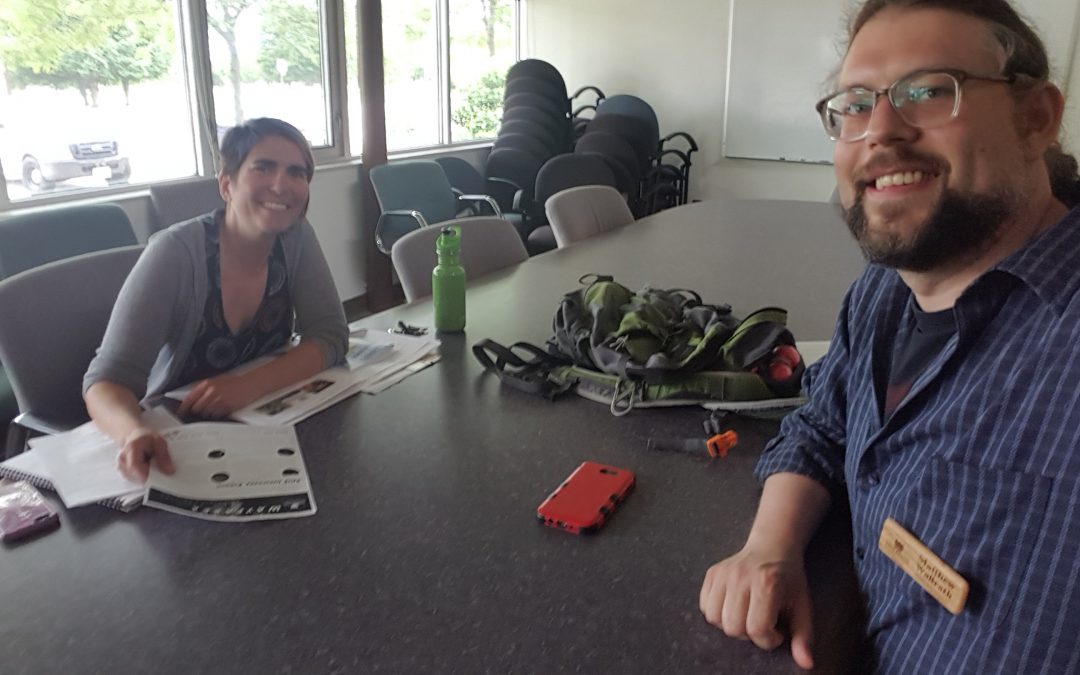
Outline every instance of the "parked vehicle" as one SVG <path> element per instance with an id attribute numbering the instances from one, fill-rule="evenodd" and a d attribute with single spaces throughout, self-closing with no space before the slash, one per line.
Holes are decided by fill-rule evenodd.
<path id="1" fill-rule="evenodd" d="M 92 176 L 106 179 L 109 184 L 126 183 L 132 173 L 129 159 L 121 153 L 120 144 L 106 132 L 96 132 L 67 127 L 39 134 L 21 133 L 24 129 L 7 128 L 0 122 L 0 155 L 5 177 L 9 180 L 20 178 L 27 190 L 36 193 L 53 189 L 57 183 L 76 178 Z"/>

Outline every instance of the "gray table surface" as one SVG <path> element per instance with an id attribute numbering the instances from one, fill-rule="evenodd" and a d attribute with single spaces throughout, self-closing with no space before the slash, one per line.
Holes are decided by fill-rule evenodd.
<path id="1" fill-rule="evenodd" d="M 742 546 L 760 492 L 751 470 L 775 423 L 735 420 L 742 442 L 723 460 L 645 451 L 650 436 L 698 436 L 705 412 L 695 408 L 639 411 L 617 420 L 601 405 L 570 396 L 552 403 L 501 388 L 475 364 L 468 347 L 479 338 L 543 341 L 559 298 L 585 272 L 609 272 L 628 285 L 680 286 L 700 290 L 707 300 L 729 300 L 739 313 L 763 304 L 787 306 L 798 338 L 827 339 L 844 290 L 863 265 L 841 224 L 803 224 L 804 204 L 696 203 L 541 257 L 470 285 L 467 333 L 443 337 L 443 361 L 377 396 L 357 396 L 302 423 L 297 429 L 319 508 L 313 518 L 237 525 L 199 521 L 144 508 L 126 516 L 95 506 L 63 512 L 61 530 L 0 551 L 0 671 L 7 673 L 549 673 L 794 673 L 787 647 L 765 653 L 704 623 L 696 604 L 706 567 Z M 840 515 L 818 537 L 811 554 L 820 672 L 847 672 L 855 661 L 857 605 L 850 568 L 850 550 Z M 534 509 L 552 488 L 586 458 L 635 470 L 638 487 L 599 535 L 581 538 L 538 525 Z M 426 324 L 431 306 L 422 302 L 365 319 L 363 325 L 380 329 L 400 319 Z"/>

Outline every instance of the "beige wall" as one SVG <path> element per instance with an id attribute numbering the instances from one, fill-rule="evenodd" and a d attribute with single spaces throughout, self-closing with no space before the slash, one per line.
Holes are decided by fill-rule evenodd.
<path id="1" fill-rule="evenodd" d="M 701 147 L 691 171 L 692 198 L 775 198 L 827 200 L 835 184 L 831 167 L 783 162 L 724 158 L 721 153 L 731 0 L 528 0 L 526 54 L 552 62 L 563 74 L 571 93 L 584 84 L 595 84 L 608 94 L 633 93 L 649 101 L 657 111 L 663 133 L 678 130 L 690 131 Z M 1059 75 L 1075 94 L 1066 111 L 1066 146 L 1080 152 L 1080 51 L 1073 45 L 1071 64 Z"/>

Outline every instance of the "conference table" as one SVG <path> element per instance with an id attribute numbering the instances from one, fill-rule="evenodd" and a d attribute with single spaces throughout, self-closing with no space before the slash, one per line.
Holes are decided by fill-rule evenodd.
<path id="1" fill-rule="evenodd" d="M 376 396 L 354 396 L 296 426 L 319 511 L 313 517 L 242 524 L 208 522 L 143 507 L 127 515 L 94 506 L 62 511 L 61 529 L 0 552 L 0 673 L 20 673 L 798 673 L 786 645 L 768 653 L 706 624 L 698 609 L 698 594 L 705 570 L 743 545 L 761 492 L 752 468 L 777 422 L 735 417 L 725 421 L 741 438 L 725 459 L 646 449 L 649 438 L 702 436 L 707 411 L 694 407 L 639 410 L 614 418 L 606 406 L 571 395 L 550 401 L 503 387 L 474 360 L 469 346 L 483 338 L 544 343 L 559 299 L 586 273 L 611 274 L 624 285 L 691 288 L 711 302 L 729 302 L 738 315 L 768 304 L 787 308 L 798 340 L 828 340 L 844 291 L 864 266 L 861 256 L 830 205 L 795 202 L 716 201 L 680 206 L 469 283 L 465 333 L 442 336 L 442 360 Z M 807 564 L 814 600 L 818 672 L 850 672 L 860 658 L 859 607 L 843 508 L 837 508 L 811 546 Z M 637 487 L 599 533 L 580 537 L 537 523 L 538 504 L 585 459 L 634 470 Z M 431 325 L 431 302 L 421 301 L 363 319 L 357 325 L 379 331 L 397 323 Z"/>

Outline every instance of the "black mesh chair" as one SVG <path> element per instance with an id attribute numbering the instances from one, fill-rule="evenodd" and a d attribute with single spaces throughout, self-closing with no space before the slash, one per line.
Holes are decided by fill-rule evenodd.
<path id="1" fill-rule="evenodd" d="M 510 81 L 522 77 L 531 77 L 547 81 L 558 86 L 565 92 L 566 88 L 565 81 L 558 69 L 548 62 L 538 59 L 524 59 L 511 66 L 507 73 L 506 80 Z"/>
<path id="2" fill-rule="evenodd" d="M 459 195 L 474 194 L 482 194 L 484 189 L 484 180 L 479 171 L 469 162 L 458 157 L 451 156 L 437 157 L 434 161 L 441 166 L 455 194 Z"/>
<path id="3" fill-rule="evenodd" d="M 625 195 L 635 215 L 639 215 L 640 209 L 641 181 L 642 175 L 639 167 L 637 155 L 629 142 L 619 136 L 610 133 L 589 131 L 579 140 L 575 147 L 575 154 L 592 154 L 606 162 L 616 177 L 616 188 Z"/>
<path id="4" fill-rule="evenodd" d="M 616 188 L 617 181 L 614 173 L 601 157 L 589 154 L 563 154 L 550 159 L 542 166 L 537 175 L 534 193 L 536 205 L 542 210 L 548 199 L 556 193 L 569 188 L 587 185 L 602 185 Z"/>
<path id="5" fill-rule="evenodd" d="M 529 135 L 517 133 L 500 133 L 493 143 L 493 149 L 510 148 L 521 150 L 527 152 L 543 162 L 552 157 L 555 153 L 540 140 Z"/>
<path id="6" fill-rule="evenodd" d="M 619 136 L 629 143 L 637 158 L 639 170 L 644 176 L 656 161 L 659 153 L 659 137 L 648 123 L 639 118 L 618 114 L 608 114 L 595 117 L 589 125 L 587 133 L 609 133 Z"/>
<path id="7" fill-rule="evenodd" d="M 524 243 L 533 229 L 527 211 L 532 202 L 532 197 L 536 176 L 543 162 L 527 152 L 514 148 L 500 148 L 492 151 L 486 161 L 485 170 L 486 192 L 494 198 L 501 208 L 506 219 L 513 223 Z"/>
<path id="8" fill-rule="evenodd" d="M 572 147 L 570 142 L 571 132 L 568 120 L 562 119 L 547 112 L 526 106 L 510 108 L 504 109 L 502 120 L 503 124 L 515 121 L 525 121 L 539 125 L 546 129 L 554 140 L 556 153 L 569 151 Z"/>
<path id="9" fill-rule="evenodd" d="M 512 119 L 501 124 L 498 135 L 522 134 L 534 139 L 543 144 L 549 156 L 553 156 L 566 150 L 564 143 L 557 138 L 555 133 L 540 123 L 525 119 Z"/>
<path id="10" fill-rule="evenodd" d="M 504 100 L 513 95 L 521 93 L 538 95 L 557 105 L 568 113 L 570 109 L 570 101 L 565 89 L 550 81 L 532 77 L 525 76 L 508 80 L 505 87 Z"/>
<path id="11" fill-rule="evenodd" d="M 669 196 L 673 188 L 676 192 L 675 200 L 671 205 L 688 202 L 688 195 L 691 160 L 692 153 L 698 151 L 698 145 L 691 135 L 682 131 L 673 132 L 663 137 L 659 136 L 659 123 L 654 109 L 645 101 L 637 96 L 622 94 L 606 98 L 598 103 L 594 119 L 612 115 L 619 115 L 638 119 L 650 127 L 651 135 L 658 137 L 655 164 L 661 168 L 654 176 L 646 178 L 646 185 L 643 190 L 643 202 L 656 201 L 657 205 L 670 202 Z M 655 200 L 660 194 L 666 195 L 663 200 Z M 651 192 L 651 197 L 644 196 Z"/>
<path id="12" fill-rule="evenodd" d="M 529 233 L 526 246 L 534 255 L 557 247 L 557 236 L 548 222 L 546 204 L 553 195 L 569 188 L 590 185 L 600 185 L 614 188 L 616 184 L 615 175 L 604 160 L 598 156 L 587 154 L 562 154 L 548 160 L 537 173 L 534 191 L 534 199 L 527 211 L 533 228 Z"/>
<path id="13" fill-rule="evenodd" d="M 561 106 L 556 102 L 536 93 L 516 93 L 505 97 L 503 104 L 504 111 L 519 107 L 530 108 L 541 111 L 561 124 L 569 125 L 569 106 Z"/>

